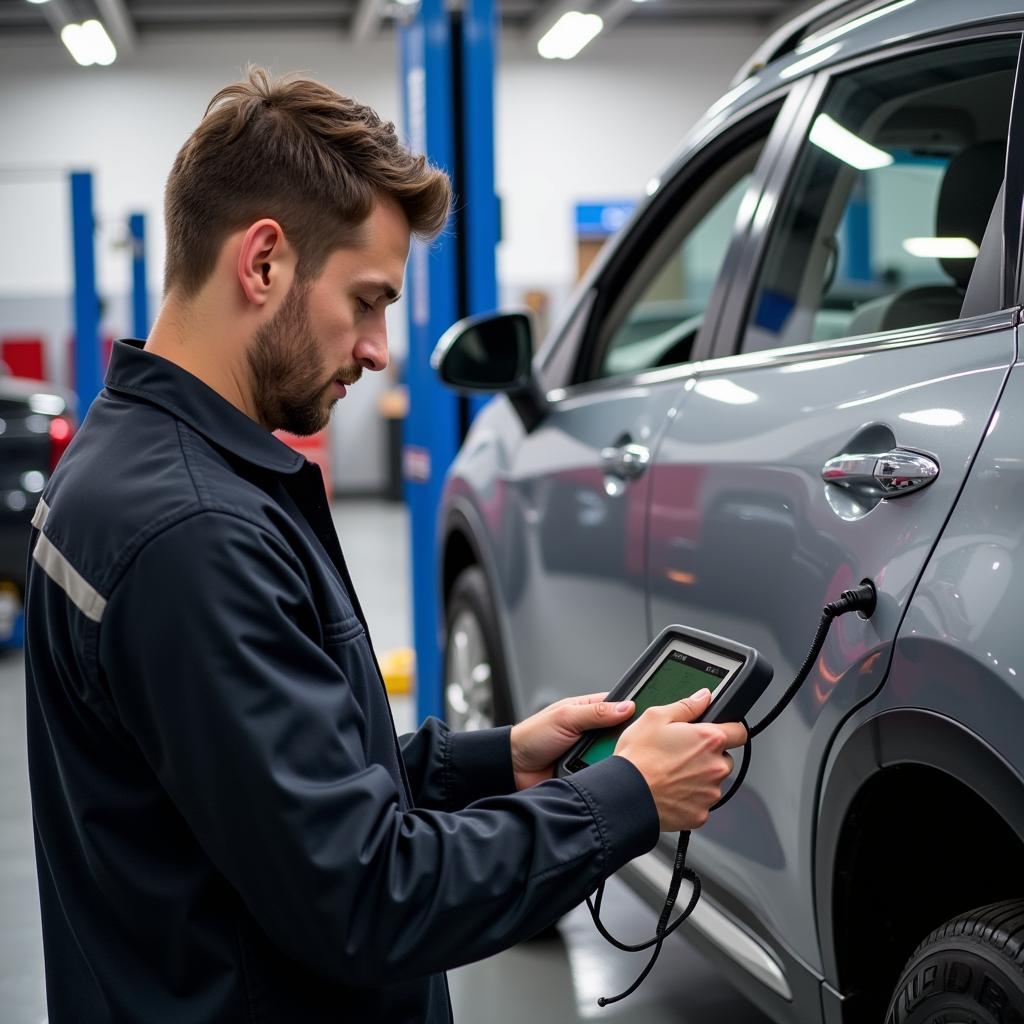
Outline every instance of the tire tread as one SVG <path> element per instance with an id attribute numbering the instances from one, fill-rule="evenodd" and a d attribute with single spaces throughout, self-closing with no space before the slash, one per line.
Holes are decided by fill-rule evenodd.
<path id="1" fill-rule="evenodd" d="M 886 1024 L 891 1024 L 898 1019 L 897 1006 L 906 985 L 918 969 L 921 961 L 933 954 L 941 954 L 942 950 L 936 948 L 951 943 L 972 942 L 975 946 L 975 954 L 980 955 L 985 949 L 1002 963 L 1004 972 L 1016 976 L 1019 991 L 1024 970 L 1024 899 L 1015 899 L 985 905 L 956 916 L 933 930 L 914 950 L 906 963 L 885 1015 Z"/>
<path id="2" fill-rule="evenodd" d="M 1001 954 L 1013 963 L 1019 965 L 1024 964 L 1024 899 L 990 904 L 963 914 L 949 921 L 932 931 L 915 949 L 908 962 L 914 960 L 929 946 L 939 941 L 951 938 L 973 938 Z"/>

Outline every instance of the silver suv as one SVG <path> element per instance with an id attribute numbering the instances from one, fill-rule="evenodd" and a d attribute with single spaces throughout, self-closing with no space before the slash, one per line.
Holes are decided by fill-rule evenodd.
<path id="1" fill-rule="evenodd" d="M 437 366 L 451 385 L 501 393 L 477 418 L 446 482 L 440 556 L 446 616 L 446 701 L 450 720 L 463 727 L 506 721 L 566 695 L 610 685 L 664 625 L 681 621 L 758 647 L 777 675 L 752 720 L 768 709 L 802 662 L 823 605 L 865 577 L 876 582 L 880 601 L 873 617 L 839 619 L 795 703 L 754 744 L 751 771 L 738 795 L 692 838 L 691 855 L 706 892 L 685 933 L 777 1022 L 1020 1022 L 1024 1015 L 1024 371 L 1018 365 L 1024 195 L 1024 6 L 992 0 L 903 0 L 856 5 L 832 0 L 778 34 L 704 119 L 581 286 L 570 314 L 534 354 L 529 319 L 514 313 L 457 324 L 439 347 Z M 671 870 L 669 841 L 626 869 L 627 880 L 658 908 Z"/>

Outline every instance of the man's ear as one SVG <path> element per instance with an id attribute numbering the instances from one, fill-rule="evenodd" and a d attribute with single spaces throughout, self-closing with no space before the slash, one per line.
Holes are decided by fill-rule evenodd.
<path id="1" fill-rule="evenodd" d="M 279 223 L 272 219 L 266 218 L 253 223 L 246 231 L 239 249 L 237 271 L 239 281 L 246 300 L 255 306 L 262 307 L 272 300 L 287 294 L 293 279 L 295 267 L 294 254 Z"/>

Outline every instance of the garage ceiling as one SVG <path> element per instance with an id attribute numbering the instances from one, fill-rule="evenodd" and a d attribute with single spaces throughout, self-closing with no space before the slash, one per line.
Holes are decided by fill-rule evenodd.
<path id="1" fill-rule="evenodd" d="M 361 41 L 389 28 L 409 9 L 397 0 L 51 0 L 43 5 L 22 0 L 0 0 L 0 41 L 9 44 L 32 37 L 50 37 L 59 45 L 55 31 L 68 22 L 100 17 L 122 52 L 130 50 L 135 40 L 160 34 L 201 31 L 278 31 L 284 29 L 334 31 Z M 565 10 L 591 10 L 604 16 L 607 30 L 621 24 L 681 28 L 707 21 L 753 24 L 769 30 L 809 5 L 806 0 L 587 0 L 498 0 L 503 30 L 511 34 L 534 35 L 544 32 Z"/>

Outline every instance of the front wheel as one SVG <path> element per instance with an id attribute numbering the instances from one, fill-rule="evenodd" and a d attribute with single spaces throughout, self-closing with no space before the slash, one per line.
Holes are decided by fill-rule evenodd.
<path id="1" fill-rule="evenodd" d="M 934 931 L 915 951 L 904 970 L 888 1008 L 885 1024 L 1024 1024 L 1024 899 L 988 905 L 955 918 Z"/>
<path id="2" fill-rule="evenodd" d="M 468 731 L 509 724 L 512 718 L 497 621 L 484 574 L 477 566 L 471 566 L 462 571 L 456 579 L 447 602 L 444 692 L 446 721 L 453 729 Z"/>

